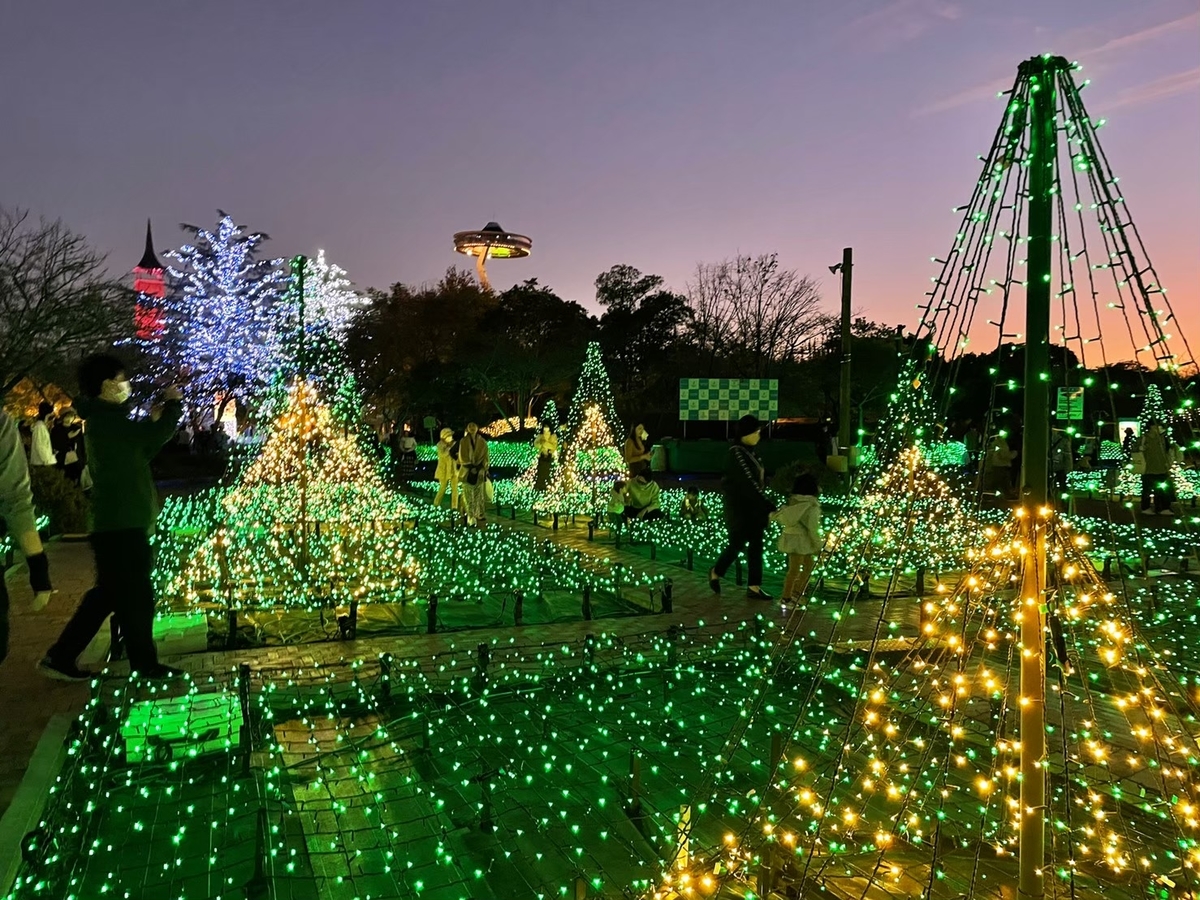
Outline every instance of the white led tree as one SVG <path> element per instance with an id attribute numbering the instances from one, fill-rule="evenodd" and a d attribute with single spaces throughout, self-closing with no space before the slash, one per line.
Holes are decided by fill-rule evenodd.
<path id="1" fill-rule="evenodd" d="M 324 251 L 320 250 L 315 260 L 298 255 L 290 261 L 287 290 L 279 310 L 276 328 L 279 336 L 273 361 L 274 369 L 269 389 L 258 409 L 259 417 L 265 421 L 273 419 L 285 406 L 290 385 L 298 378 L 312 382 L 330 402 L 337 418 L 345 424 L 357 423 L 361 412 L 361 398 L 346 356 L 343 342 L 346 329 L 363 300 L 352 288 L 345 270 L 326 261 Z M 303 284 L 303 304 L 300 294 Z"/>
<path id="2" fill-rule="evenodd" d="M 274 370 L 274 358 L 280 337 L 278 328 L 286 276 L 279 259 L 259 259 L 259 250 L 269 236 L 260 232 L 248 232 L 223 211 L 217 211 L 221 217 L 214 231 L 185 224 L 180 227 L 192 236 L 192 241 L 167 254 L 169 289 L 164 299 L 164 335 L 154 350 L 163 368 L 183 381 L 186 400 L 196 405 L 206 405 L 216 397 L 253 399 L 268 385 Z"/>
<path id="3" fill-rule="evenodd" d="M 319 249 L 315 258 L 308 260 L 305 272 L 305 315 L 308 322 L 324 322 L 335 336 L 341 341 L 354 315 L 364 304 L 364 297 L 354 290 L 346 270 L 326 261 L 324 249 Z"/>

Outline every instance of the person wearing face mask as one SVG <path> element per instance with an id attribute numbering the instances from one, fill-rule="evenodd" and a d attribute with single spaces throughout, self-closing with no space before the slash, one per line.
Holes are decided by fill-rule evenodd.
<path id="1" fill-rule="evenodd" d="M 648 432 L 643 424 L 637 424 L 631 428 L 629 435 L 624 447 L 624 459 L 630 471 L 630 477 L 635 478 L 649 471 L 651 454 L 650 449 L 646 444 L 648 437 Z"/>
<path id="2" fill-rule="evenodd" d="M 92 481 L 92 528 L 89 537 L 95 561 L 96 579 L 59 637 L 38 666 L 42 673 L 57 680 L 78 681 L 92 677 L 77 666 L 77 660 L 110 613 L 119 627 L 133 672 L 148 678 L 165 678 L 180 672 L 159 663 L 153 639 L 154 595 L 151 574 L 153 562 L 150 540 L 158 510 L 156 491 L 149 463 L 174 434 L 183 411 L 179 388 L 172 387 L 163 392 L 165 402 L 158 418 L 130 419 L 127 402 L 132 392 L 121 361 L 109 355 L 95 355 L 83 360 L 77 373 L 81 394 L 75 405 L 86 423 L 85 444 Z"/>
<path id="3" fill-rule="evenodd" d="M 739 420 L 737 430 L 738 439 L 730 449 L 724 479 L 724 512 L 729 534 L 728 544 L 709 573 L 709 582 L 713 593 L 720 593 L 721 579 L 744 549 L 747 563 L 747 599 L 769 601 L 773 598 L 762 590 L 764 532 L 775 506 L 764 490 L 764 469 L 753 451 L 761 436 L 761 425 L 754 416 L 748 415 Z"/>

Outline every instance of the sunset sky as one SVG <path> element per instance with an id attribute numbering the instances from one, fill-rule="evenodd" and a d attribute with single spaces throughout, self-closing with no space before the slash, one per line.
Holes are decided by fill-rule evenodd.
<path id="1" fill-rule="evenodd" d="M 1092 115 L 1109 119 L 1101 137 L 1147 247 L 1195 348 L 1200 346 L 1200 5 L 1194 0 L 828 0 L 660 0 L 417 3 L 378 0 L 173 3 L 44 1 L 10 5 L 4 13 L 5 47 L 0 59 L 0 203 L 63 219 L 109 253 L 113 269 L 126 270 L 140 257 L 145 218 L 152 217 L 160 249 L 179 243 L 178 222 L 212 224 L 218 207 L 272 236 L 271 249 L 282 256 L 324 248 L 362 287 L 431 281 L 456 262 L 450 235 L 495 220 L 534 239 L 533 257 L 489 267 L 497 288 L 534 276 L 566 297 L 592 305 L 594 277 L 617 262 L 658 273 L 680 290 L 697 262 L 777 250 L 787 266 L 820 276 L 831 305 L 838 285 L 827 269 L 848 245 L 856 252 L 855 305 L 875 319 L 912 325 L 936 257 L 947 251 L 958 221 L 951 208 L 967 200 L 1004 107 L 995 93 L 1010 86 L 1020 60 L 1045 51 L 1079 60 L 1092 83 L 1083 96 Z"/>

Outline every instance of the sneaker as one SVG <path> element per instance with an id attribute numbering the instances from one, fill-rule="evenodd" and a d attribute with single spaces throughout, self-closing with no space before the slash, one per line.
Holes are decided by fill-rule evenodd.
<path id="1" fill-rule="evenodd" d="M 1144 508 L 1140 510 L 1141 514 L 1145 516 L 1152 516 L 1158 514 L 1152 509 Z"/>
<path id="2" fill-rule="evenodd" d="M 773 597 L 760 589 L 751 589 L 746 592 L 746 598 L 750 600 L 765 601 L 772 601 Z"/>
<path id="3" fill-rule="evenodd" d="M 719 576 L 717 576 L 715 568 L 709 570 L 708 580 L 710 588 L 714 594 L 720 594 L 721 590 L 721 581 Z"/>
<path id="4" fill-rule="evenodd" d="M 146 679 L 157 680 L 164 680 L 182 677 L 186 674 L 183 670 L 165 665 L 161 663 L 146 669 L 134 671 L 130 674 Z"/>
<path id="5" fill-rule="evenodd" d="M 82 670 L 73 662 L 64 663 L 56 661 L 49 656 L 45 656 L 37 665 L 37 670 L 43 675 L 52 679 L 67 682 L 76 682 L 89 681 L 94 677 L 92 673 Z"/>

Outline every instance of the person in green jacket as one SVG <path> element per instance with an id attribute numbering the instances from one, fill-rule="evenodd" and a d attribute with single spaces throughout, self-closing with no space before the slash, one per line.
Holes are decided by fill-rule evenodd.
<path id="1" fill-rule="evenodd" d="M 150 540 L 158 510 L 157 497 L 149 463 L 174 434 L 183 411 L 179 388 L 169 387 L 163 394 L 165 402 L 159 414 L 146 419 L 130 419 L 128 404 L 130 385 L 120 360 L 108 355 L 94 355 L 81 362 L 78 375 L 81 395 L 75 406 L 85 422 L 85 444 L 93 485 L 91 542 L 96 568 L 96 584 L 84 595 L 74 615 L 38 667 L 43 674 L 59 680 L 78 681 L 92 677 L 77 666 L 77 659 L 110 614 L 115 618 L 125 642 L 132 671 L 144 677 L 161 678 L 181 674 L 159 662 L 153 639 L 154 594 L 151 576 L 153 561 Z"/>

